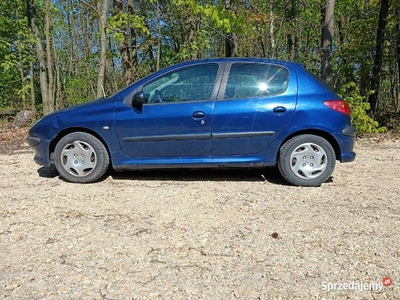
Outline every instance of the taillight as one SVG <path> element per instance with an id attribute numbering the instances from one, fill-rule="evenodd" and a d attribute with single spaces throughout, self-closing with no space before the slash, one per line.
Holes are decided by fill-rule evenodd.
<path id="1" fill-rule="evenodd" d="M 350 109 L 349 105 L 346 101 L 342 100 L 329 100 L 324 102 L 324 105 L 334 110 L 345 114 L 349 116 L 350 114 Z"/>

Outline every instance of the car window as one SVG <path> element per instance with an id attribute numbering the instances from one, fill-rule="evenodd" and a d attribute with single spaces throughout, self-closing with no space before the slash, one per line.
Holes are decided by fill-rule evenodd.
<path id="1" fill-rule="evenodd" d="M 224 99 L 238 99 L 252 97 L 263 97 L 281 94 L 285 92 L 288 86 L 289 77 L 289 73 L 287 69 L 280 66 L 267 64 L 247 63 L 234 63 L 231 67 L 225 92 Z"/>
<path id="2" fill-rule="evenodd" d="M 203 64 L 184 68 L 168 73 L 158 78 L 154 81 L 143 86 L 143 92 L 149 103 L 174 102 L 201 101 L 210 100 L 214 87 L 218 70 L 218 64 Z"/>

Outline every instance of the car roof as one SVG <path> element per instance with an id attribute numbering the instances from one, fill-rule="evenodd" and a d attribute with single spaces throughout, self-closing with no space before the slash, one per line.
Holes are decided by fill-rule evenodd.
<path id="1" fill-rule="evenodd" d="M 304 66 L 300 63 L 275 59 L 263 58 L 241 57 L 229 57 L 225 58 L 215 58 L 201 59 L 188 61 L 177 64 L 180 65 L 188 65 L 206 63 L 223 63 L 228 62 L 235 63 L 233 62 L 250 63 L 270 63 L 283 65 L 288 66 L 293 66 L 291 67 L 298 66 L 302 67 Z"/>

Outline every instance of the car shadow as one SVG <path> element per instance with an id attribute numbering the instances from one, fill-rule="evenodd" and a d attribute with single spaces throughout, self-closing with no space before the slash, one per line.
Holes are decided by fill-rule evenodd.
<path id="1" fill-rule="evenodd" d="M 41 166 L 37 171 L 40 177 L 47 178 L 54 178 L 59 176 L 60 175 L 56 169 L 55 166 Z"/>
<path id="2" fill-rule="evenodd" d="M 274 184 L 286 186 L 292 186 L 282 176 L 277 167 L 269 167 L 271 168 L 255 169 L 198 169 L 194 170 L 188 169 L 152 170 L 143 170 L 119 172 L 109 169 L 103 177 L 95 182 L 94 183 L 101 182 L 110 177 L 114 180 L 137 180 L 160 181 L 213 181 L 217 182 L 222 181 L 262 182 L 268 182 Z M 37 171 L 40 177 L 47 178 L 53 178 L 58 177 L 61 181 L 69 182 L 62 178 L 54 166 L 42 166 Z M 332 176 L 324 183 L 333 183 L 333 178 Z"/>
<path id="3" fill-rule="evenodd" d="M 240 169 L 192 169 L 148 170 L 144 170 L 117 172 L 111 169 L 100 179 L 94 183 L 101 182 L 110 177 L 114 180 L 137 180 L 160 181 L 213 181 L 218 182 L 223 181 L 264 182 L 268 182 L 274 184 L 290 186 L 290 184 L 285 181 L 276 167 L 269 167 L 271 168 Z M 60 180 L 68 182 L 62 178 L 54 166 L 42 166 L 37 171 L 40 177 L 47 178 L 54 178 L 59 177 Z"/>
<path id="4" fill-rule="evenodd" d="M 109 174 L 114 180 L 126 180 L 173 181 L 217 181 L 215 182 L 224 181 L 259 181 L 261 182 L 266 181 L 270 183 L 282 185 L 289 185 L 282 177 L 277 168 L 271 167 L 272 168 L 254 169 L 194 169 L 196 170 L 188 169 L 154 170 L 127 171 L 121 172 L 110 171 Z"/>

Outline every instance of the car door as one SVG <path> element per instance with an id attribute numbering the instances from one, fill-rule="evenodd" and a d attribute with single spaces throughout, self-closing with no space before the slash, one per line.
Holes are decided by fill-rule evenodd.
<path id="1" fill-rule="evenodd" d="M 146 102 L 139 108 L 120 103 L 116 110 L 116 128 L 122 151 L 125 155 L 140 158 L 178 158 L 206 156 L 211 156 L 210 136 L 211 120 L 219 85 L 218 76 L 219 65 L 215 63 L 205 63 L 186 67 L 171 71 L 143 84 L 141 88 Z"/>
<path id="2" fill-rule="evenodd" d="M 239 62 L 228 64 L 226 74 L 221 89 L 221 93 L 215 106 L 211 128 L 212 138 L 211 143 L 213 156 L 245 155 L 258 153 L 266 149 L 276 138 L 288 123 L 295 109 L 297 100 L 297 85 L 296 74 L 287 68 L 279 65 L 266 63 L 244 63 Z"/>

